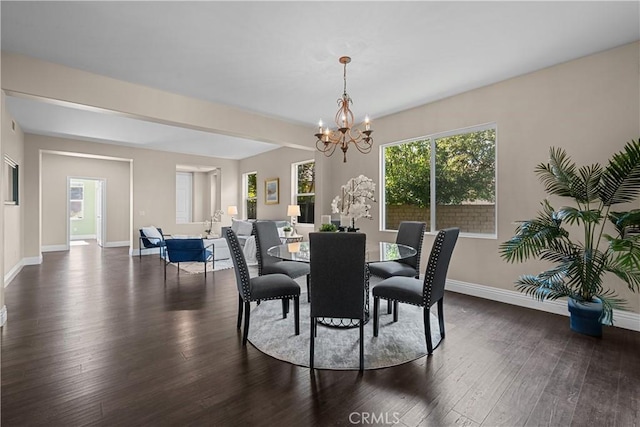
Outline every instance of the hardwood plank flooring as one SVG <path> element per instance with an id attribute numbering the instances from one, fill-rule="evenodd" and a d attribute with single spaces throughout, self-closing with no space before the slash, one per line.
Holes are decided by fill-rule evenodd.
<path id="1" fill-rule="evenodd" d="M 4 291 L 9 320 L 1 332 L 1 421 L 3 426 L 47 425 L 52 426 L 89 425 L 120 426 L 156 425 L 275 426 L 376 425 L 423 426 L 584 426 L 589 425 L 640 426 L 640 333 L 607 326 L 601 340 L 570 332 L 568 318 L 453 293 L 445 295 L 446 338 L 433 355 L 398 367 L 365 372 L 315 371 L 280 362 L 249 346 L 243 349 L 236 325 L 237 296 L 233 269 L 202 275 L 179 274 L 171 266 L 164 284 L 162 263 L 156 256 L 130 257 L 124 248 L 103 249 L 93 244 L 73 247 L 69 252 L 45 253 L 42 265 L 25 267 Z M 364 339 L 372 339 L 371 325 L 367 325 Z"/>

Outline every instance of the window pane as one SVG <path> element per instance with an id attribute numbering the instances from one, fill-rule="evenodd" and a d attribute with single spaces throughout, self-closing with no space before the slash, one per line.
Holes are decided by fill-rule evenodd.
<path id="1" fill-rule="evenodd" d="M 297 193 L 300 194 L 311 193 L 315 193 L 314 177 L 315 171 L 315 164 L 316 163 L 312 162 L 297 165 Z"/>
<path id="2" fill-rule="evenodd" d="M 462 232 L 495 234 L 495 129 L 484 130 L 435 139 L 436 153 L 436 229 L 442 229 L 450 227 L 459 227 Z"/>
<path id="3" fill-rule="evenodd" d="M 305 223 L 314 224 L 314 214 L 315 196 L 297 196 L 297 203 L 300 207 L 301 216 L 297 219 L 299 223 Z"/>
<path id="4" fill-rule="evenodd" d="M 257 174 L 255 173 L 251 173 L 253 174 L 248 174 L 247 179 L 247 192 L 248 198 L 252 199 L 256 199 L 257 197 Z"/>
<path id="5" fill-rule="evenodd" d="M 73 200 L 83 200 L 83 187 L 81 186 L 71 186 L 70 189 L 70 199 Z"/>
<path id="6" fill-rule="evenodd" d="M 84 218 L 83 207 L 83 201 L 79 200 L 73 200 L 71 201 L 70 202 L 70 218 L 73 219 L 82 219 Z"/>
<path id="7" fill-rule="evenodd" d="M 247 215 L 247 219 L 257 219 L 257 173 L 250 173 L 245 175 L 245 192 L 246 196 L 245 203 L 245 210 Z"/>
<path id="8" fill-rule="evenodd" d="M 430 188 L 430 139 L 424 139 L 407 143 L 385 147 L 384 152 L 384 169 L 385 181 L 384 185 L 385 197 L 385 230 L 397 230 L 400 222 L 405 220 L 429 222 Z"/>
<path id="9" fill-rule="evenodd" d="M 293 199 L 300 207 L 301 213 L 297 223 L 314 224 L 315 191 L 315 161 L 308 161 L 308 162 L 293 164 L 294 180 L 293 186 L 294 190 Z"/>

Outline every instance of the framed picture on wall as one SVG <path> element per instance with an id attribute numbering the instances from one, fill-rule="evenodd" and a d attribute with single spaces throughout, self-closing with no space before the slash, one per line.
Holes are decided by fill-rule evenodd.
<path id="1" fill-rule="evenodd" d="M 265 204 L 279 204 L 279 178 L 273 178 L 265 180 Z"/>

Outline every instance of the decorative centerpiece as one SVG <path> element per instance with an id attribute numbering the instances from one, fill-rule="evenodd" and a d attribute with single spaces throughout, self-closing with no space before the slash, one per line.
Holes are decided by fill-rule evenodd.
<path id="1" fill-rule="evenodd" d="M 332 212 L 337 213 L 349 218 L 351 225 L 346 231 L 354 232 L 358 230 L 355 225 L 357 219 L 362 218 L 373 219 L 370 212 L 371 206 L 370 202 L 375 202 L 375 184 L 373 180 L 363 175 L 348 180 L 346 184 L 341 187 L 341 195 L 336 196 L 331 203 Z M 345 231 L 343 226 L 340 231 Z"/>

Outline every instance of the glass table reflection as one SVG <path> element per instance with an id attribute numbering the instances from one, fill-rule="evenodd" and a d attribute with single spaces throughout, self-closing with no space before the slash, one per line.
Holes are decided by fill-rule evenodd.
<path id="1" fill-rule="evenodd" d="M 416 256 L 417 250 L 405 245 L 389 242 L 378 242 L 380 243 L 366 244 L 365 262 L 369 263 L 374 262 L 399 260 Z M 270 255 L 285 260 L 304 262 L 310 263 L 311 257 L 309 246 L 309 242 L 294 242 L 271 247 L 267 252 Z"/>
<path id="2" fill-rule="evenodd" d="M 368 264 L 374 262 L 399 260 L 415 256 L 417 253 L 416 249 L 405 245 L 388 242 L 366 244 L 365 261 Z M 309 246 L 309 242 L 294 242 L 271 247 L 267 252 L 270 255 L 285 260 L 310 263 L 311 255 Z M 318 320 L 324 325 L 343 328 L 349 328 L 358 326 L 358 322 L 351 319 L 327 319 Z M 368 268 L 366 268 L 365 297 L 365 322 L 369 321 L 369 282 L 370 274 Z"/>

